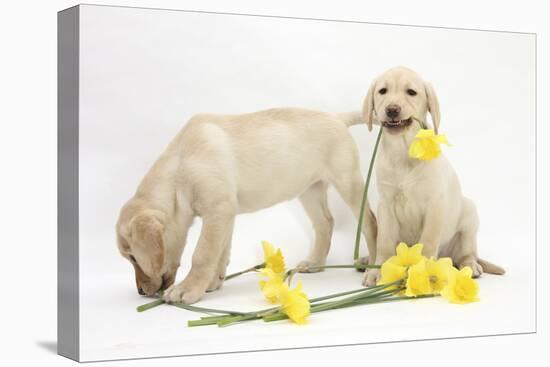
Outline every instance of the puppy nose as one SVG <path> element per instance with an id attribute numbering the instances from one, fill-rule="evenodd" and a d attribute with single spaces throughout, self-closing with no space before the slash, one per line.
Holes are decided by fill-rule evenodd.
<path id="1" fill-rule="evenodd" d="M 138 288 L 138 293 L 141 295 L 145 295 L 145 293 L 141 287 Z"/>
<path id="2" fill-rule="evenodd" d="M 393 104 L 389 105 L 385 108 L 386 114 L 389 118 L 394 118 L 398 117 L 401 110 L 401 107 L 397 105 Z"/>

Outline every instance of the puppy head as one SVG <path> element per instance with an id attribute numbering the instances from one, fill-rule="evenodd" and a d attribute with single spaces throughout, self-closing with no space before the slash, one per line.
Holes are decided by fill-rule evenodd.
<path id="1" fill-rule="evenodd" d="M 423 80 L 412 70 L 402 67 L 396 67 L 387 71 L 379 77 L 371 84 L 364 102 L 363 113 L 370 130 L 374 121 L 378 121 L 389 133 L 396 134 L 406 131 L 413 123 L 413 116 L 424 121 L 428 111 L 431 114 L 435 132 L 438 132 L 440 117 L 439 106 L 437 97 L 431 85 Z"/>
<path id="2" fill-rule="evenodd" d="M 165 289 L 174 282 L 176 269 L 167 269 L 165 262 L 165 225 L 164 214 L 157 210 L 143 209 L 130 202 L 123 207 L 116 227 L 117 233 L 117 243 L 119 251 L 131 264 L 134 268 L 136 285 L 139 294 L 151 296 L 161 289 Z"/>

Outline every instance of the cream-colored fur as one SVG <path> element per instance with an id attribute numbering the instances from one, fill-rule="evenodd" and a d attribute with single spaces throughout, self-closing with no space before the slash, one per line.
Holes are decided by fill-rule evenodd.
<path id="1" fill-rule="evenodd" d="M 308 259 L 300 263 L 301 270 L 307 271 L 309 266 L 325 264 L 332 234 L 333 220 L 327 204 L 327 186 L 332 184 L 358 218 L 364 181 L 360 173 L 358 150 L 346 126 L 361 122 L 361 113 L 331 114 L 293 108 L 281 108 L 240 115 L 225 115 L 203 114 L 193 117 L 170 144 L 141 182 L 134 197 L 122 208 L 117 227 L 119 249 L 122 254 L 132 262 L 136 271 L 136 283 L 140 293 L 150 295 L 164 288 L 165 301 L 192 303 L 198 301 L 206 291 L 219 288 L 223 281 L 230 251 L 234 219 L 237 214 L 257 211 L 298 196 L 312 222 L 315 232 L 315 242 Z M 188 230 L 195 216 L 200 216 L 203 222 L 200 238 L 192 258 L 192 267 L 182 283 L 172 285 L 185 243 Z M 375 251 L 376 241 L 376 221 L 369 208 L 365 216 L 363 231 L 370 250 Z"/>
<path id="2" fill-rule="evenodd" d="M 436 131 L 440 122 L 439 104 L 434 89 L 413 71 L 402 67 L 389 70 L 374 81 L 369 89 L 364 105 L 364 118 L 371 128 L 373 123 L 381 124 L 384 129 L 380 145 L 376 165 L 377 183 L 379 194 L 379 202 L 377 215 L 378 229 L 376 257 L 375 264 L 381 264 L 394 254 L 396 245 L 402 241 L 409 244 L 424 243 L 423 254 L 428 257 L 450 256 L 457 267 L 471 266 L 474 276 L 479 276 L 483 271 L 500 274 L 505 273 L 502 268 L 478 258 L 476 237 L 479 224 L 477 212 L 473 201 L 463 196 L 458 178 L 454 170 L 444 155 L 430 161 L 422 161 L 410 158 L 408 154 L 408 148 L 420 128 L 417 122 L 407 120 L 413 116 L 425 122 L 429 111 Z M 364 284 L 370 286 L 376 283 L 380 274 L 379 270 L 373 269 L 366 272 Z M 392 121 L 397 121 L 391 127 Z"/>

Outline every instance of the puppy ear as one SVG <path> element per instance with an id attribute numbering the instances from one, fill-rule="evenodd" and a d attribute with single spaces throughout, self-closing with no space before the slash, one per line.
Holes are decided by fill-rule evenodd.
<path id="1" fill-rule="evenodd" d="M 372 132 L 372 128 L 374 116 L 374 92 L 376 81 L 374 81 L 371 85 L 364 100 L 363 107 L 363 119 L 367 122 L 368 130 Z"/>
<path id="2" fill-rule="evenodd" d="M 426 97 L 427 95 L 428 110 L 431 115 L 435 134 L 438 134 L 438 131 L 440 123 L 440 109 L 438 99 L 434 89 L 431 84 L 426 82 L 425 85 Z"/>
<path id="3" fill-rule="evenodd" d="M 130 220 L 130 229 L 133 242 L 140 247 L 140 251 L 146 255 L 151 265 L 151 269 L 154 274 L 160 272 L 164 262 L 164 226 L 155 215 L 148 214 L 139 214 Z"/>

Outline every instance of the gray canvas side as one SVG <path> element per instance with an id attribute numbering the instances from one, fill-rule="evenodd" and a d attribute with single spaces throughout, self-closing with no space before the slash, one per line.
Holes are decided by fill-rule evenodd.
<path id="1" fill-rule="evenodd" d="M 58 147 L 58 292 L 57 339 L 58 354 L 74 360 L 79 360 L 79 285 L 78 182 L 79 80 L 79 7 L 77 6 L 58 12 Z"/>

